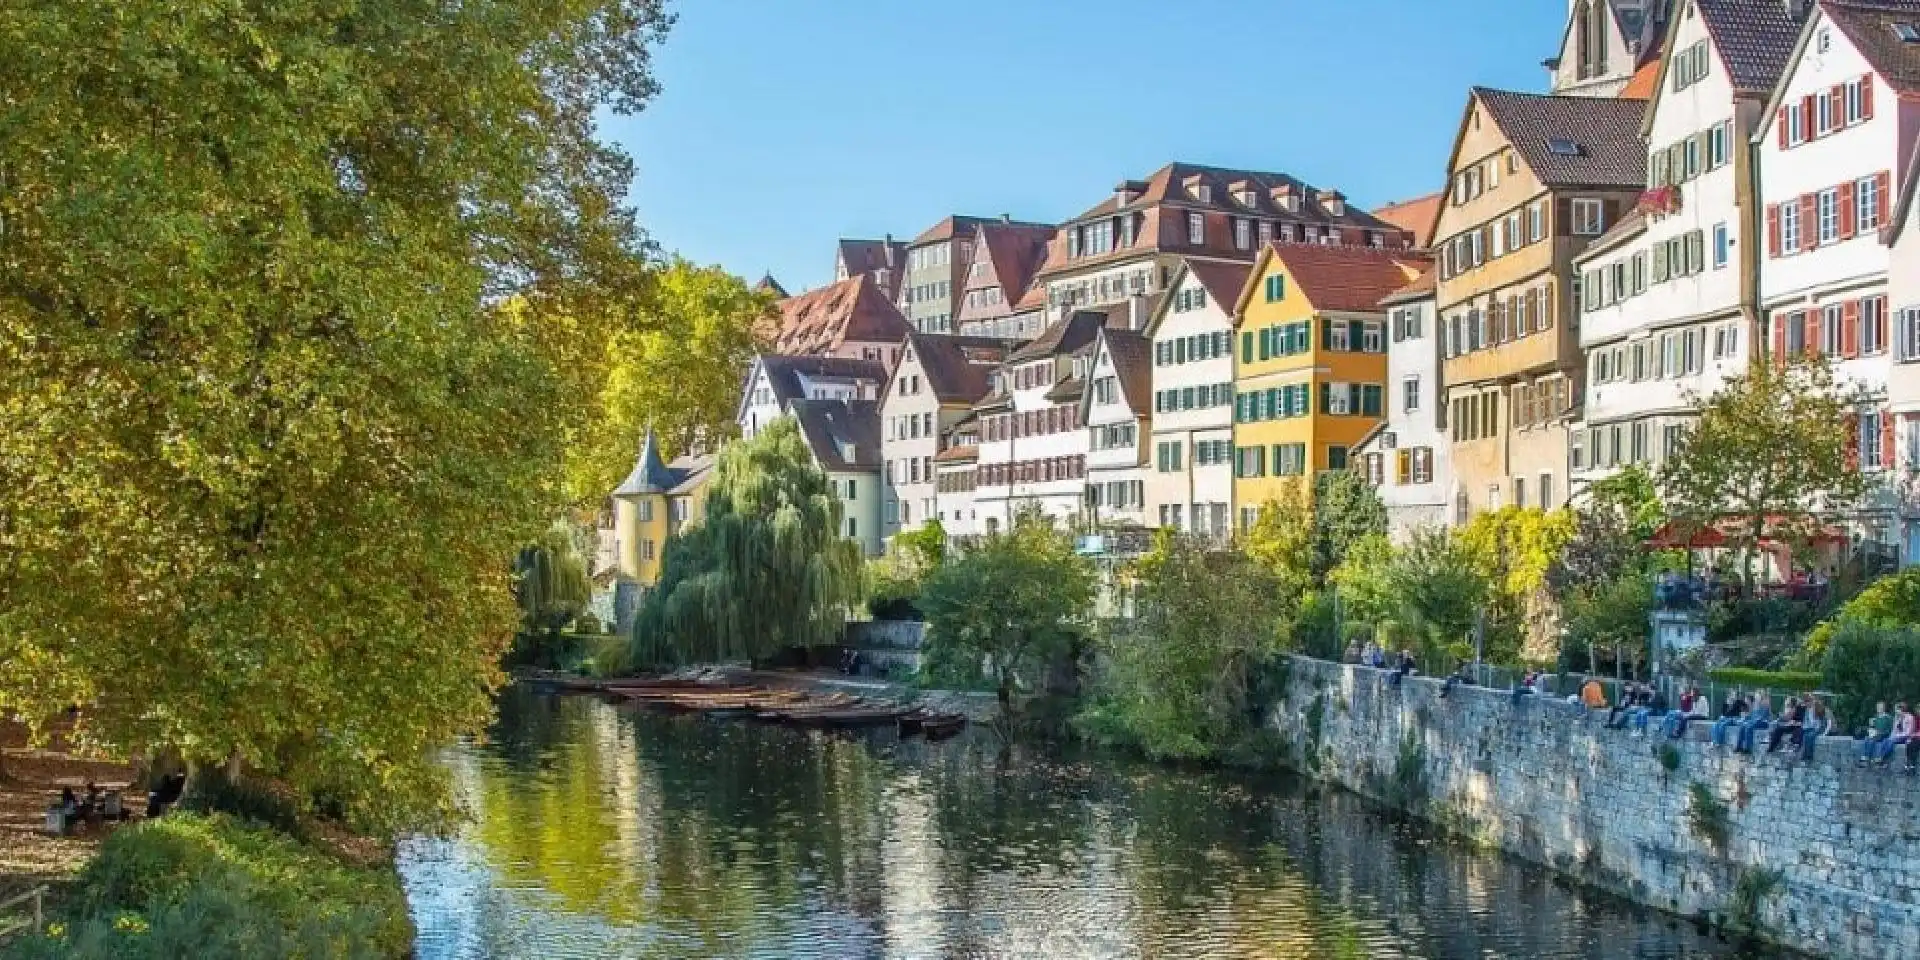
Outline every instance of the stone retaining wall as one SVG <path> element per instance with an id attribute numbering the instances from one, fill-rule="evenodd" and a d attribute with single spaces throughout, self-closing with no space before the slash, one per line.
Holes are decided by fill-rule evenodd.
<path id="1" fill-rule="evenodd" d="M 1273 726 L 1295 749 L 1294 764 L 1310 774 L 1417 814 L 1471 837 L 1651 906 L 1683 915 L 1742 916 L 1745 901 L 1766 938 L 1819 956 L 1884 959 L 1920 957 L 1920 779 L 1855 766 L 1853 740 L 1828 737 L 1809 766 L 1783 752 L 1755 758 L 1727 753 L 1704 742 L 1707 725 L 1697 722 L 1689 740 L 1661 738 L 1656 722 L 1646 737 L 1604 728 L 1604 714 L 1554 700 L 1526 699 L 1516 706 L 1507 693 L 1463 686 L 1442 698 L 1440 681 L 1417 677 L 1390 687 L 1385 671 L 1305 659 L 1292 660 L 1285 699 L 1274 708 Z M 1697 783 L 1724 813 L 1692 817 Z M 1663 744 L 1673 746 L 1673 769 L 1661 757 Z"/>

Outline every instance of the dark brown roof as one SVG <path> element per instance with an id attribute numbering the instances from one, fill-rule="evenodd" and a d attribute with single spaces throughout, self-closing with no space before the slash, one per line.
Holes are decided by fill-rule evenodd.
<path id="1" fill-rule="evenodd" d="M 879 469 L 881 462 L 881 427 L 878 407 L 872 401 L 797 400 L 789 407 L 822 470 L 834 472 L 870 471 Z M 852 444 L 851 452 L 844 448 L 844 444 Z"/>
<path id="2" fill-rule="evenodd" d="M 1113 366 L 1127 405 L 1138 413 L 1150 412 L 1152 392 L 1151 381 L 1150 343 L 1142 334 L 1131 331 L 1108 329 L 1102 332 L 1110 361 Z"/>
<path id="3" fill-rule="evenodd" d="M 1770 92 L 1783 72 L 1795 48 L 1803 23 L 1789 16 L 1784 0 L 1695 0 L 1698 12 L 1736 92 Z"/>
<path id="4" fill-rule="evenodd" d="M 1005 360 L 1012 347 L 1005 341 L 983 337 L 932 335 L 916 333 L 908 337 L 907 341 L 921 365 L 929 385 L 941 403 L 961 403 L 972 405 L 987 394 L 990 372 Z"/>
<path id="5" fill-rule="evenodd" d="M 1050 225 L 1013 220 L 1003 217 L 991 218 L 955 215 L 944 218 L 915 238 L 909 246 L 916 246 L 953 239 L 958 236 L 971 235 L 982 226 L 992 224 L 1032 229 L 1052 229 Z"/>
<path id="6" fill-rule="evenodd" d="M 911 330 L 898 309 L 872 276 L 861 274 L 779 302 L 780 325 L 775 352 L 788 355 L 832 353 L 849 341 L 897 343 Z"/>
<path id="7" fill-rule="evenodd" d="M 767 375 L 778 404 L 783 407 L 792 402 L 805 398 L 805 391 L 799 380 L 801 375 L 816 379 L 826 378 L 848 380 L 867 381 L 877 386 L 886 381 L 888 375 L 885 366 L 877 362 L 829 356 L 793 356 L 766 354 L 758 358 Z"/>
<path id="8" fill-rule="evenodd" d="M 1091 310 L 1077 310 L 1052 325 L 1037 338 L 1014 351 L 1008 358 L 1010 362 L 1020 362 L 1058 354 L 1069 354 L 1091 343 L 1100 329 L 1106 325 L 1108 317 L 1107 313 Z"/>
<path id="9" fill-rule="evenodd" d="M 1372 211 L 1373 215 L 1406 231 L 1412 235 L 1412 245 L 1421 248 L 1429 247 L 1441 204 L 1446 195 L 1445 190 L 1382 206 Z"/>
<path id="10" fill-rule="evenodd" d="M 839 242 L 840 265 L 846 269 L 848 277 L 881 269 L 904 270 L 906 245 L 889 237 L 883 240 L 851 239 L 842 238 Z"/>
<path id="11" fill-rule="evenodd" d="M 948 447 L 934 456 L 934 462 L 939 463 L 974 461 L 978 459 L 978 447 L 974 445 Z"/>
<path id="12" fill-rule="evenodd" d="M 1903 42 L 1893 30 L 1896 23 L 1920 25 L 1920 3 L 1912 0 L 1822 0 L 1821 8 L 1847 36 L 1882 79 L 1903 96 L 1920 92 L 1920 43 Z"/>
<path id="13" fill-rule="evenodd" d="M 1530 94 L 1475 87 L 1472 92 L 1539 180 L 1548 187 L 1642 187 L 1645 182 L 1646 149 L 1638 133 L 1646 104 L 1640 101 L 1605 98 Z M 1567 141 L 1573 148 L 1571 152 L 1554 152 L 1554 141 Z"/>
<path id="14" fill-rule="evenodd" d="M 753 288 L 755 292 L 768 293 L 779 299 L 787 299 L 790 295 L 787 290 L 768 271 Z"/>
<path id="15" fill-rule="evenodd" d="M 1059 403 L 1079 402 L 1084 392 L 1084 381 L 1080 378 L 1071 376 L 1062 380 L 1050 389 L 1045 396 L 1047 400 Z"/>
<path id="16" fill-rule="evenodd" d="M 1437 271 L 1433 266 L 1429 266 L 1412 282 L 1392 292 L 1382 299 L 1380 303 L 1381 307 L 1434 297 L 1437 292 Z"/>
<path id="17" fill-rule="evenodd" d="M 1001 288 L 1008 304 L 1016 302 L 1030 287 L 1034 276 L 1045 258 L 1047 246 L 1058 231 L 1052 226 L 1007 223 L 996 221 L 979 226 L 975 257 L 986 256 L 995 281 Z"/>
<path id="18" fill-rule="evenodd" d="M 1252 263 L 1226 263 L 1188 258 L 1185 262 L 1186 269 L 1205 289 L 1212 300 L 1230 310 L 1244 288 L 1248 276 L 1252 270 Z"/>
<path id="19" fill-rule="evenodd" d="M 1315 244 L 1277 243 L 1271 246 L 1274 257 L 1284 264 L 1295 286 L 1318 311 L 1372 312 L 1378 310 L 1381 299 L 1403 288 L 1432 264 L 1430 258 L 1413 252 Z"/>

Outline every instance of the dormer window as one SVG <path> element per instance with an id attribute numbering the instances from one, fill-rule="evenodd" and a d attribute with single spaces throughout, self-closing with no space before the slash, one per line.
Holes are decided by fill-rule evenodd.
<path id="1" fill-rule="evenodd" d="M 1892 25 L 1893 31 L 1901 42 L 1911 44 L 1920 43 L 1920 25 L 1912 22 L 1897 22 Z"/>

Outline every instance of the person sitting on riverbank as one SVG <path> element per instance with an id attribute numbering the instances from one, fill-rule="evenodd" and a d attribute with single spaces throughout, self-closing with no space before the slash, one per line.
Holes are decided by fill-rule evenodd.
<path id="1" fill-rule="evenodd" d="M 1776 752 L 1789 736 L 1798 737 L 1804 725 L 1804 708 L 1798 697 L 1790 697 L 1784 706 L 1778 722 L 1773 725 L 1769 733 L 1766 753 L 1770 754 Z"/>
<path id="2" fill-rule="evenodd" d="M 1444 699 L 1449 696 L 1455 687 L 1462 685 L 1473 685 L 1473 680 L 1466 664 L 1462 662 L 1445 680 L 1439 696 Z"/>
<path id="3" fill-rule="evenodd" d="M 1889 766 L 1893 754 L 1913 741 L 1915 737 L 1915 715 L 1910 711 L 1907 703 L 1901 702 L 1896 705 L 1891 738 L 1887 739 L 1878 752 L 1876 759 L 1880 768 Z"/>
<path id="4" fill-rule="evenodd" d="M 1597 678 L 1588 677 L 1581 689 L 1580 702 L 1589 710 L 1604 709 L 1607 705 L 1607 698 L 1603 687 Z"/>
<path id="5" fill-rule="evenodd" d="M 1736 691 L 1730 691 L 1721 709 L 1720 717 L 1715 722 L 1710 732 L 1710 743 L 1715 746 L 1726 746 L 1732 733 L 1743 719 L 1748 707 L 1748 700 Z"/>
<path id="6" fill-rule="evenodd" d="M 1802 763 L 1810 763 L 1814 758 L 1819 740 L 1831 730 L 1833 721 L 1831 713 L 1824 702 L 1815 697 L 1810 697 L 1810 704 L 1797 737 L 1800 758 Z"/>
<path id="7" fill-rule="evenodd" d="M 1538 695 L 1539 675 L 1532 670 L 1523 675 L 1521 681 L 1511 690 L 1511 702 L 1517 706 L 1524 698 Z"/>
<path id="8" fill-rule="evenodd" d="M 1755 742 L 1758 735 L 1769 728 L 1775 720 L 1769 697 L 1764 692 L 1754 694 L 1745 719 L 1739 726 L 1734 752 L 1751 755 L 1755 748 Z"/>
<path id="9" fill-rule="evenodd" d="M 1646 705 L 1642 686 L 1636 683 L 1628 685 L 1622 693 L 1618 701 L 1610 711 L 1605 726 L 1610 729 L 1624 729 L 1635 712 L 1643 709 Z"/>
<path id="10" fill-rule="evenodd" d="M 1707 716 L 1705 697 L 1697 687 L 1691 687 L 1683 692 L 1677 706 L 1666 714 L 1662 730 L 1665 736 L 1670 739 L 1683 739 L 1690 720 Z"/>
<path id="11" fill-rule="evenodd" d="M 1390 686 L 1398 687 L 1406 676 L 1416 672 L 1414 659 L 1409 651 L 1404 650 L 1399 653 L 1397 664 L 1389 675 L 1388 680 Z"/>
<path id="12" fill-rule="evenodd" d="M 1888 711 L 1886 703 L 1881 702 L 1876 705 L 1876 711 L 1863 734 L 1857 764 L 1866 766 L 1877 754 L 1881 745 L 1892 736 L 1893 718 Z"/>

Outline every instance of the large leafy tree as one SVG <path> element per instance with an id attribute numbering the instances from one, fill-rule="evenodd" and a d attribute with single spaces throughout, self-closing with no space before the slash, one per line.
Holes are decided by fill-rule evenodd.
<path id="1" fill-rule="evenodd" d="M 708 489 L 703 520 L 667 543 L 661 579 L 639 611 L 633 629 L 633 664 L 644 667 L 765 657 L 789 648 L 827 645 L 839 642 L 847 610 L 862 599 L 864 568 L 859 545 L 842 537 L 842 507 L 825 474 L 817 468 L 796 420 L 782 417 L 750 439 L 730 444 L 720 456 Z"/>
<path id="2" fill-rule="evenodd" d="M 1016 691 L 1037 688 L 1045 670 L 1081 638 L 1094 599 L 1095 575 L 1088 561 L 1075 553 L 1072 540 L 1036 511 L 1019 514 L 1009 532 L 988 534 L 961 556 L 936 568 L 925 584 L 918 603 L 929 624 L 927 656 L 937 676 L 970 678 L 985 670 L 1003 708 L 1011 709 Z"/>
<path id="3" fill-rule="evenodd" d="M 1417 530 L 1405 547 L 1395 553 L 1385 573 L 1389 593 L 1394 597 L 1398 623 L 1421 644 L 1429 669 L 1434 669 L 1433 654 L 1443 653 L 1456 658 L 1468 657 L 1472 651 L 1471 636 L 1489 602 L 1493 587 L 1478 567 L 1475 557 L 1452 532 L 1444 529 Z"/>
<path id="4" fill-rule="evenodd" d="M 1095 704 L 1079 719 L 1083 727 L 1101 736 L 1129 742 L 1157 757 L 1210 757 L 1247 728 L 1250 681 L 1253 671 L 1281 648 L 1283 604 L 1273 572 L 1240 551 L 1221 551 L 1189 539 L 1162 534 L 1153 550 L 1136 564 L 1139 618 L 1110 632 L 1101 640 L 1105 663 Z"/>
<path id="5" fill-rule="evenodd" d="M 1659 484 L 1675 517 L 1684 526 L 1697 528 L 1727 517 L 1739 521 L 1731 526 L 1728 543 L 1746 556 L 1745 574 L 1752 579 L 1754 549 L 1763 536 L 1802 548 L 1817 530 L 1819 514 L 1843 515 L 1859 504 L 1872 485 L 1856 464 L 1857 432 L 1854 418 L 1864 402 L 1857 389 L 1839 383 L 1825 359 L 1795 359 L 1783 365 L 1755 364 L 1705 399 L 1700 419 L 1660 472 Z"/>
<path id="6" fill-rule="evenodd" d="M 1509 507 L 1477 515 L 1454 534 L 1461 548 L 1472 560 L 1477 573 L 1486 585 L 1485 638 L 1484 656 L 1492 662 L 1510 663 L 1522 658 L 1537 661 L 1552 659 L 1559 651 L 1554 641 L 1556 612 L 1547 585 L 1547 572 L 1573 536 L 1574 520 L 1567 511 Z"/>
<path id="7" fill-rule="evenodd" d="M 759 340 L 773 306 L 772 295 L 751 290 L 739 278 L 716 266 L 700 266 L 677 258 L 659 273 L 650 290 L 624 307 L 627 322 L 608 340 L 604 382 L 593 397 L 593 408 L 577 430 L 568 451 L 568 489 L 577 502 L 594 502 L 604 497 L 630 467 L 633 440 L 651 426 L 670 456 L 701 446 L 713 450 L 733 434 L 741 381 L 756 350 L 766 346 Z"/>
<path id="8" fill-rule="evenodd" d="M 561 439 L 573 398 L 604 383 L 605 346 L 648 273 L 645 245 L 622 198 L 633 171 L 626 156 L 595 138 L 596 113 L 637 109 L 655 92 L 648 53 L 669 22 L 657 0 L 390 0 L 14 0 L 0 25 L 0 421 L 0 708 L 36 720 L 81 703 L 86 735 L 116 748 L 174 747 L 191 761 L 257 769 L 337 799 L 369 826 L 401 827 L 441 809 L 445 781 L 430 751 L 488 718 L 497 659 L 517 623 L 508 562 L 555 514 Z"/>
<path id="9" fill-rule="evenodd" d="M 1316 476 L 1314 485 L 1312 571 L 1317 585 L 1324 585 L 1332 571 L 1342 563 L 1351 548 L 1367 538 L 1386 535 L 1387 517 L 1384 505 L 1376 490 L 1361 473 L 1350 470 L 1324 471 Z"/>

